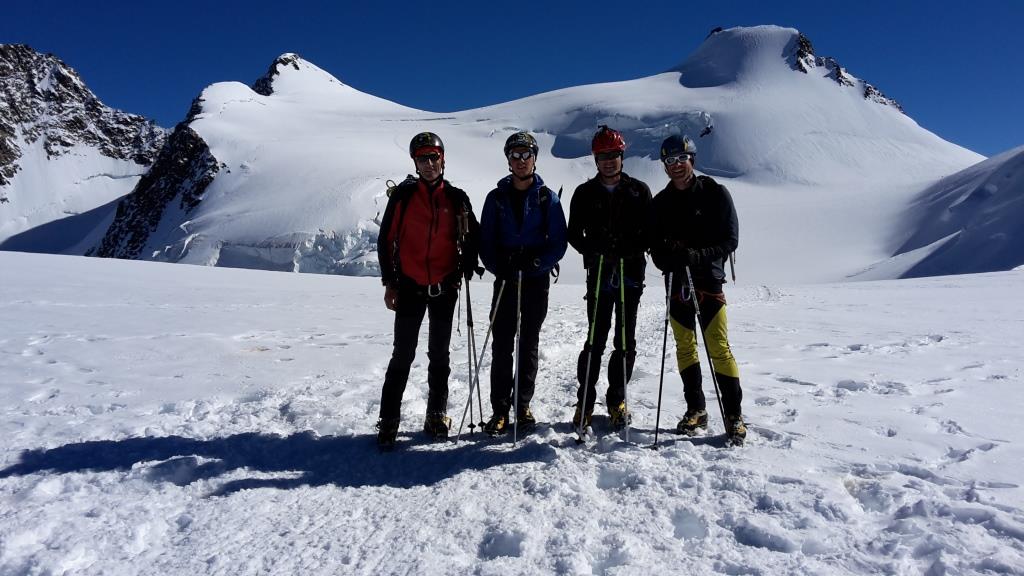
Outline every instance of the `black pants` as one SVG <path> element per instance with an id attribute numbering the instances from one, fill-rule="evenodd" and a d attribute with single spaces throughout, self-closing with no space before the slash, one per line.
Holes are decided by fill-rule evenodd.
<path id="1" fill-rule="evenodd" d="M 511 407 L 515 381 L 514 362 L 517 316 L 517 301 L 521 302 L 521 326 L 519 360 L 519 384 L 517 410 L 528 407 L 533 397 L 538 366 L 538 352 L 540 331 L 548 309 L 550 277 L 546 274 L 538 277 L 523 278 L 521 299 L 517 293 L 519 287 L 514 279 L 505 281 L 500 303 L 498 297 L 503 280 L 495 280 L 491 313 L 498 307 L 492 329 L 493 338 L 492 345 L 491 387 L 490 398 L 494 414 L 508 415 Z"/>
<path id="2" fill-rule="evenodd" d="M 428 288 L 404 281 L 399 288 L 394 328 L 395 336 L 392 356 L 386 373 L 381 396 L 380 418 L 395 419 L 400 417 L 401 403 L 416 350 L 418 337 L 424 314 L 428 314 L 428 392 L 427 412 L 447 412 L 448 380 L 450 372 L 450 356 L 449 352 L 454 312 L 458 299 L 457 287 L 446 285 L 439 296 L 428 296 Z"/>
<path id="3" fill-rule="evenodd" d="M 625 290 L 625 320 L 626 342 L 624 347 L 622 329 L 623 315 L 622 294 L 618 288 L 600 290 L 595 311 L 593 285 L 589 281 L 587 294 L 588 326 L 594 325 L 593 346 L 585 344 L 578 358 L 577 379 L 579 383 L 577 398 L 580 403 L 585 402 L 587 413 L 592 413 L 596 397 L 596 386 L 600 373 L 601 361 L 610 329 L 614 331 L 613 343 L 614 349 L 609 360 L 608 373 L 609 384 L 606 396 L 607 406 L 616 406 L 625 399 L 624 362 L 627 379 L 631 377 L 636 356 L 635 332 L 638 309 L 644 285 L 627 286 Z M 587 389 L 587 399 L 583 398 L 587 372 L 588 356 L 590 361 Z M 615 325 L 611 326 L 614 311 Z"/>

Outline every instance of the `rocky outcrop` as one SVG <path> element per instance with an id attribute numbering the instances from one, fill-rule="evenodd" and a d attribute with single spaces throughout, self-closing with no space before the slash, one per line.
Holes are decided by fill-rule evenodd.
<path id="1" fill-rule="evenodd" d="M 153 232 L 157 230 L 166 212 L 175 208 L 186 214 L 199 204 L 206 189 L 221 169 L 203 139 L 184 122 L 177 126 L 151 169 L 138 183 L 132 193 L 122 199 L 118 205 L 114 220 L 97 249 L 88 251 L 87 255 L 131 259 L 138 258 Z"/>
<path id="2" fill-rule="evenodd" d="M 166 131 L 144 117 L 115 110 L 106 106 L 88 89 L 75 71 L 51 54 L 41 54 L 25 45 L 0 43 L 0 188 L 8 184 L 20 168 L 18 161 L 22 154 L 22 147 L 41 142 L 49 158 L 60 156 L 78 144 L 96 148 L 102 155 L 121 160 L 129 160 L 141 166 L 149 166 L 154 162 L 167 136 Z"/>
<path id="3" fill-rule="evenodd" d="M 904 113 L 905 112 L 899 102 L 886 96 L 870 83 L 864 82 L 864 98 L 885 105 L 893 107 Z"/>
<path id="4" fill-rule="evenodd" d="M 826 76 L 842 86 L 847 87 L 856 87 L 858 82 L 863 82 L 864 88 L 863 97 L 874 102 L 892 107 L 905 113 L 901 105 L 893 99 L 887 97 L 871 84 L 857 79 L 848 73 L 835 58 L 815 56 L 813 46 L 809 38 L 800 32 L 796 41 L 794 51 L 790 57 L 790 62 L 793 69 L 806 74 L 813 68 L 825 68 Z"/>
<path id="5" fill-rule="evenodd" d="M 299 55 L 292 53 L 288 53 L 280 56 L 273 62 L 265 75 L 254 82 L 252 86 L 253 91 L 264 96 L 270 96 L 273 92 L 273 82 L 275 77 L 280 74 L 280 68 L 290 66 L 296 70 L 300 69 L 298 64 L 301 59 Z"/>
<path id="6" fill-rule="evenodd" d="M 808 73 L 809 69 L 816 67 L 816 58 L 814 52 L 813 46 L 809 38 L 801 33 L 797 37 L 795 53 L 792 56 L 792 65 L 794 69 L 804 73 Z"/>

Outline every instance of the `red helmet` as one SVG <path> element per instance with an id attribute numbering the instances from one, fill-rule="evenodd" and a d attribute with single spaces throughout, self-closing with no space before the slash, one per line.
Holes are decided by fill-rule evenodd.
<path id="1" fill-rule="evenodd" d="M 596 154 L 604 152 L 614 152 L 612 151 L 623 152 L 626 148 L 626 143 L 621 133 L 605 125 L 601 125 L 598 131 L 594 136 L 592 142 L 592 152 Z"/>

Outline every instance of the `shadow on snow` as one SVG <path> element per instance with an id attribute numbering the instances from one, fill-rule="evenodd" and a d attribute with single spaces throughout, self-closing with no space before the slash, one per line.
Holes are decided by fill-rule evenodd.
<path id="1" fill-rule="evenodd" d="M 214 478 L 241 469 L 255 473 L 290 474 L 284 478 L 251 478 L 231 480 L 213 490 L 212 496 L 227 495 L 241 490 L 260 488 L 292 489 L 303 486 L 335 485 L 341 487 L 384 486 L 403 488 L 431 485 L 462 472 L 534 461 L 549 461 L 555 457 L 554 448 L 547 444 L 525 443 L 512 450 L 506 449 L 507 443 L 469 441 L 441 444 L 405 437 L 393 453 L 379 454 L 373 435 L 322 438 L 306 431 L 285 437 L 253 433 L 203 440 L 175 436 L 75 443 L 49 449 L 36 449 L 23 452 L 19 463 L 0 471 L 0 478 L 44 472 L 65 473 L 91 471 L 130 470 L 137 464 L 153 463 L 143 470 L 144 478 L 156 482 L 170 482 L 180 486 Z"/>

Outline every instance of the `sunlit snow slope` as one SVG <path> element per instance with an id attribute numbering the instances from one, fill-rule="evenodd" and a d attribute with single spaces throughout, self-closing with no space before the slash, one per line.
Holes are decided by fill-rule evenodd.
<path id="1" fill-rule="evenodd" d="M 468 191 L 478 209 L 485 195 L 508 170 L 500 149 L 507 135 L 522 128 L 536 133 L 542 146 L 537 169 L 553 189 L 564 187 L 567 201 L 574 187 L 595 173 L 588 143 L 598 124 L 606 123 L 624 132 L 629 145 L 624 169 L 659 190 L 667 181 L 657 160 L 657 147 L 666 135 L 685 131 L 698 141 L 697 169 L 722 180 L 734 193 L 741 220 L 739 275 L 752 281 L 779 279 L 818 281 L 844 278 L 892 255 L 891 241 L 908 201 L 937 180 L 980 161 L 983 157 L 938 138 L 830 60 L 816 59 L 797 30 L 768 26 L 729 29 L 709 37 L 681 66 L 662 74 L 630 81 L 574 87 L 485 108 L 443 114 L 414 110 L 359 92 L 298 57 L 287 54 L 264 83 L 265 96 L 240 83 L 218 83 L 206 89 L 190 125 L 207 144 L 220 166 L 197 206 L 186 211 L 177 203 L 166 211 L 137 257 L 202 264 L 291 270 L 374 274 L 376 264 L 373 246 L 387 178 L 398 180 L 413 169 L 406 143 L 418 131 L 438 132 L 447 144 L 447 178 Z M 580 265 L 569 264 L 568 279 L 579 274 Z"/>

